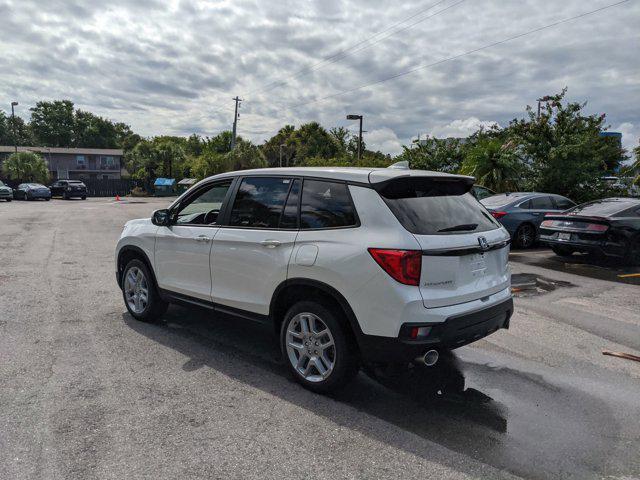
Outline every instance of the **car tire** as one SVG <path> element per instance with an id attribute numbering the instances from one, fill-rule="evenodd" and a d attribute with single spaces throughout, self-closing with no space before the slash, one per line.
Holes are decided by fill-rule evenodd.
<path id="1" fill-rule="evenodd" d="M 568 257 L 572 256 L 575 251 L 572 249 L 568 247 L 564 246 L 554 246 L 553 245 L 552 250 L 556 255 L 563 257 Z"/>
<path id="2" fill-rule="evenodd" d="M 69 198 L 66 193 L 63 193 L 63 200 L 68 200 Z"/>
<path id="3" fill-rule="evenodd" d="M 314 301 L 299 301 L 288 310 L 281 325 L 280 338 L 281 349 L 284 361 L 290 373 L 296 381 L 306 388 L 317 393 L 327 393 L 338 390 L 343 387 L 357 374 L 359 367 L 359 360 L 356 346 L 342 313 L 326 307 Z"/>
<path id="4" fill-rule="evenodd" d="M 145 322 L 156 322 L 166 311 L 169 304 L 161 299 L 153 277 L 149 269 L 145 263 L 138 259 L 133 259 L 127 263 L 123 271 L 121 283 L 122 283 L 122 292 L 125 305 L 131 316 L 137 320 Z"/>
<path id="5" fill-rule="evenodd" d="M 81 199 L 82 200 L 86 200 L 87 197 L 86 196 L 82 196 Z"/>
<path id="6" fill-rule="evenodd" d="M 514 241 L 515 245 L 519 248 L 525 249 L 530 248 L 534 245 L 536 238 L 536 231 L 534 226 L 528 223 L 524 223 L 518 227 L 514 236 Z"/>
<path id="7" fill-rule="evenodd" d="M 624 259 L 624 264 L 631 266 L 640 266 L 640 237 L 628 241 L 627 250 Z"/>
<path id="8" fill-rule="evenodd" d="M 49 198 L 45 198 L 46 201 L 50 201 L 51 200 L 50 196 Z"/>
<path id="9" fill-rule="evenodd" d="M 11 202 L 13 200 L 9 198 L 6 199 L 7 202 Z"/>

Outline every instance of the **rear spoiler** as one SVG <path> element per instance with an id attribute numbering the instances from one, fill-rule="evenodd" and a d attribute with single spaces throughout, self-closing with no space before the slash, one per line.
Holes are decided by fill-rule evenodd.
<path id="1" fill-rule="evenodd" d="M 475 178 L 461 175 L 413 175 L 408 173 L 404 175 L 399 175 L 377 182 L 371 183 L 371 187 L 379 193 L 392 190 L 394 187 L 399 188 L 403 186 L 416 186 L 427 183 L 435 187 L 443 187 L 451 190 L 451 194 L 457 195 L 461 195 L 470 191 L 475 182 Z"/>

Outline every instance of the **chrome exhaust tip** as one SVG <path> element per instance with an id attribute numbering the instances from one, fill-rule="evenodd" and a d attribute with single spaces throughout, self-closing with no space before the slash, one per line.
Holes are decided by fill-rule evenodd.
<path id="1" fill-rule="evenodd" d="M 433 366 L 437 363 L 439 358 L 439 354 L 437 350 L 429 350 L 422 356 L 417 357 L 415 361 L 429 367 Z"/>

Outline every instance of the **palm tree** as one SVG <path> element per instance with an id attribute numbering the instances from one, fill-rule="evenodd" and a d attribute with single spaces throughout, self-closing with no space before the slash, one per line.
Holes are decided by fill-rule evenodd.
<path id="1" fill-rule="evenodd" d="M 3 164 L 3 173 L 10 179 L 20 181 L 26 181 L 42 183 L 47 183 L 49 178 L 49 173 L 46 161 L 38 154 L 31 152 L 19 152 L 11 154 Z"/>
<path id="2" fill-rule="evenodd" d="M 517 191 L 521 185 L 523 165 L 520 161 L 513 145 L 509 143 L 503 144 L 501 140 L 496 138 L 486 138 L 480 140 L 468 150 L 461 168 L 461 174 L 474 176 L 477 183 L 498 192 Z"/>

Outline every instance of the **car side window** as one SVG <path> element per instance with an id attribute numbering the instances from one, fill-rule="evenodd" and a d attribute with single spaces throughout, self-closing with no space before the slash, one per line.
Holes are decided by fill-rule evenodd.
<path id="1" fill-rule="evenodd" d="M 343 183 L 317 180 L 304 180 L 302 191 L 300 219 L 300 228 L 305 229 L 332 228 L 355 226 L 357 222 L 356 213 L 349 194 L 347 185 Z"/>
<path id="2" fill-rule="evenodd" d="M 562 197 L 556 197 L 554 198 L 556 205 L 557 209 L 562 210 L 566 210 L 575 206 L 575 204 L 570 200 L 566 198 Z"/>
<path id="3" fill-rule="evenodd" d="M 243 179 L 238 189 L 230 216 L 229 225 L 234 226 L 260 228 L 278 228 L 288 194 L 294 179 L 278 177 L 248 177 Z"/>
<path id="4" fill-rule="evenodd" d="M 213 184 L 209 188 L 205 188 L 193 197 L 175 213 L 175 225 L 216 225 L 224 200 L 231 185 L 232 180 L 222 182 Z"/>
<path id="5" fill-rule="evenodd" d="M 531 202 L 532 201 L 528 200 L 518 205 L 518 208 L 523 209 L 531 209 Z"/>
<path id="6" fill-rule="evenodd" d="M 292 186 L 291 186 L 282 216 L 280 220 L 280 228 L 291 229 L 298 228 L 298 211 L 300 194 L 301 180 L 295 179 Z"/>
<path id="7" fill-rule="evenodd" d="M 530 201 L 530 209 L 554 209 L 554 206 L 549 196 L 542 196 L 540 197 L 532 198 Z"/>

